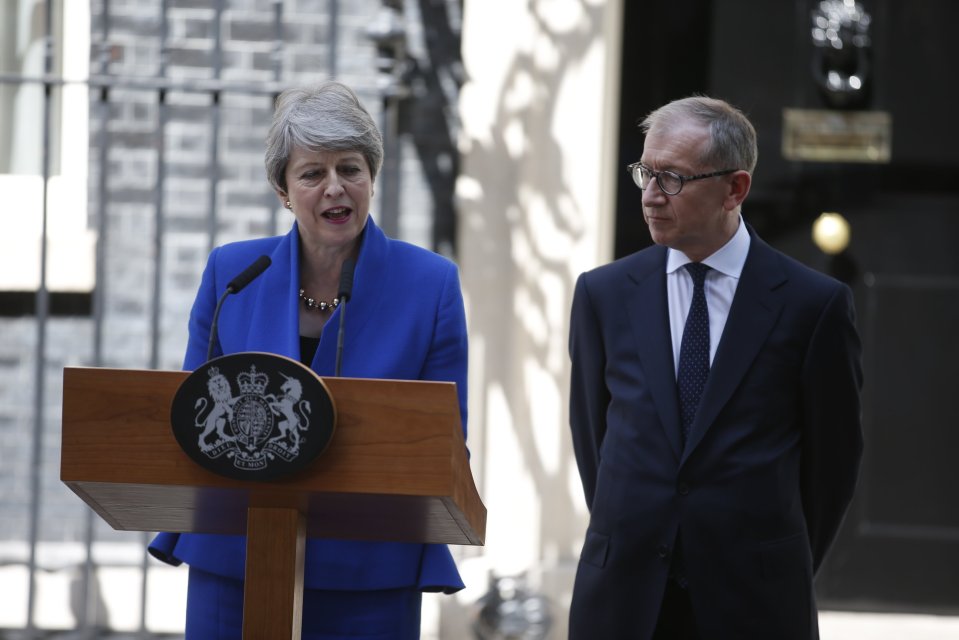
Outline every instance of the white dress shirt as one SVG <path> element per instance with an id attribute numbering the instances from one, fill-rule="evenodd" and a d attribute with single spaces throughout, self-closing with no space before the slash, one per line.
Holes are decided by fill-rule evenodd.
<path id="1" fill-rule="evenodd" d="M 750 236 L 740 215 L 738 230 L 724 246 L 702 261 L 712 269 L 706 273 L 704 288 L 709 318 L 710 346 L 710 365 L 713 360 L 726 323 L 750 245 Z M 681 341 L 692 298 L 694 286 L 692 278 L 684 266 L 691 261 L 683 252 L 670 249 L 667 256 L 666 268 L 669 315 L 675 370 L 678 374 Z"/>

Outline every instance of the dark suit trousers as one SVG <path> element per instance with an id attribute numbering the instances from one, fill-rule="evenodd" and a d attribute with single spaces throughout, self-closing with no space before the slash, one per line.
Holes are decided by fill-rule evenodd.
<path id="1" fill-rule="evenodd" d="M 656 628 L 652 640 L 699 640 L 695 619 L 688 590 L 682 587 L 673 579 L 668 579 L 666 588 Z"/>

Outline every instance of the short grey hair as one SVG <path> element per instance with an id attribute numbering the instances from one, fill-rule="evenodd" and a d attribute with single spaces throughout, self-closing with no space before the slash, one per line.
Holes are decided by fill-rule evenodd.
<path id="1" fill-rule="evenodd" d="M 691 120 L 705 127 L 709 133 L 709 142 L 700 161 L 706 167 L 718 170 L 730 169 L 745 170 L 752 175 L 758 159 L 757 138 L 755 129 L 744 113 L 737 108 L 722 100 L 703 96 L 692 96 L 671 102 L 651 112 L 640 124 L 640 128 L 645 135 L 654 127 L 662 126 L 667 127 L 674 126 L 683 120 Z"/>
<path id="2" fill-rule="evenodd" d="M 381 134 L 374 121 L 353 90 L 338 81 L 326 81 L 316 85 L 289 89 L 280 94 L 276 100 L 272 124 L 266 139 L 265 163 L 268 180 L 275 189 L 284 192 L 288 190 L 285 177 L 286 168 L 293 149 L 297 147 L 312 151 L 357 151 L 363 155 L 374 180 L 383 162 L 383 142 Z"/>

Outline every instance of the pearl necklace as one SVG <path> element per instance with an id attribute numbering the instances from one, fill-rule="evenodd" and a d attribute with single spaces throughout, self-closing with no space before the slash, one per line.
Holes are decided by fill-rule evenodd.
<path id="1" fill-rule="evenodd" d="M 311 297 L 307 296 L 304 289 L 299 289 L 299 298 L 301 299 L 308 310 L 329 311 L 336 309 L 340 302 L 338 298 L 334 298 L 331 302 L 321 300 L 317 300 Z"/>

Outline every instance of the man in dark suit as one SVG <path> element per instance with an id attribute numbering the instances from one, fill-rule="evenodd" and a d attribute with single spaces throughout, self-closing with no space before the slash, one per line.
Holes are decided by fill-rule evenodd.
<path id="1" fill-rule="evenodd" d="M 590 517 L 574 586 L 570 619 L 570 639 L 717 639 L 808 640 L 819 636 L 812 579 L 837 531 L 854 491 L 862 450 L 860 349 L 850 288 L 768 247 L 742 219 L 741 206 L 749 192 L 757 155 L 755 130 L 741 111 L 718 99 L 694 97 L 672 102 L 651 113 L 640 126 L 646 134 L 642 159 L 629 168 L 643 195 L 643 214 L 656 245 L 579 276 L 571 314 L 570 351 L 572 364 L 570 418 L 573 443 Z"/>

